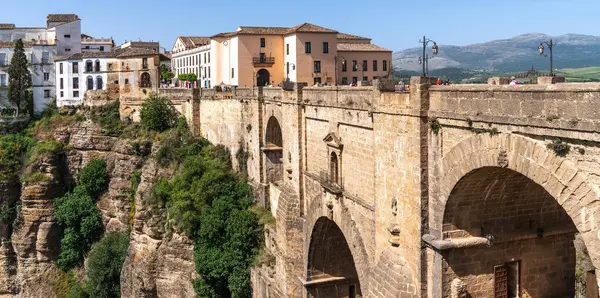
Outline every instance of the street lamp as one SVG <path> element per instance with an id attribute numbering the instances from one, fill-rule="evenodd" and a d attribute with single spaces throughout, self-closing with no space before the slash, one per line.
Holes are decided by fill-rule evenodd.
<path id="1" fill-rule="evenodd" d="M 429 43 L 433 43 L 432 49 L 432 53 L 436 56 L 439 52 L 439 47 L 438 47 L 436 42 L 430 39 L 427 39 L 426 36 L 423 36 L 423 39 L 419 41 L 421 42 L 423 46 L 423 54 L 419 59 L 419 64 L 422 64 L 422 76 L 426 76 L 427 75 L 426 68 L 427 60 L 430 59 L 426 54 L 426 48 Z"/>
<path id="2" fill-rule="evenodd" d="M 335 79 L 335 84 L 337 87 L 338 83 L 338 77 L 337 62 L 340 57 L 343 65 L 343 63 L 346 63 L 346 59 L 344 57 L 340 56 L 335 56 L 334 59 L 335 66 L 334 69 L 335 75 L 334 73 Z"/>
<path id="3" fill-rule="evenodd" d="M 430 57 L 427 53 L 425 56 L 425 59 L 422 59 L 422 57 L 419 57 L 418 61 L 420 65 L 423 64 L 424 64 L 426 70 L 425 72 L 425 76 L 427 76 L 429 71 L 428 67 L 429 63 L 429 60 L 434 58 L 435 57 Z"/>
<path id="4" fill-rule="evenodd" d="M 540 56 L 544 54 L 544 45 L 545 43 L 548 47 L 550 52 L 550 76 L 554 76 L 553 71 L 553 47 L 555 44 L 551 38 L 550 41 L 541 42 L 538 48 Z"/>

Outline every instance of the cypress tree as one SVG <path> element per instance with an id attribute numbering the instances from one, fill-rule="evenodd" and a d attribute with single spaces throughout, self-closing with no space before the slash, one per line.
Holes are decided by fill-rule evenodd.
<path id="1" fill-rule="evenodd" d="M 8 99 L 15 105 L 17 112 L 17 117 L 19 117 L 20 110 L 24 104 L 25 106 L 29 98 L 28 89 L 32 87 L 32 82 L 31 75 L 28 69 L 26 56 L 24 51 L 24 47 L 22 39 L 16 40 L 13 56 L 8 70 L 9 80 Z"/>

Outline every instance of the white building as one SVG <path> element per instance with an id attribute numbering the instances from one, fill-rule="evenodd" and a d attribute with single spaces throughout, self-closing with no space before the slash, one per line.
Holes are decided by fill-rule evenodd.
<path id="1" fill-rule="evenodd" d="M 211 38 L 207 37 L 201 37 L 179 36 L 174 44 L 171 55 L 171 67 L 176 78 L 181 74 L 193 73 L 197 76 L 201 86 L 205 88 L 209 88 L 216 84 L 211 81 L 212 77 L 211 64 Z"/>
<path id="2" fill-rule="evenodd" d="M 30 71 L 32 76 L 34 107 L 36 113 L 42 112 L 46 105 L 54 99 L 55 91 L 55 80 L 54 57 L 58 55 L 68 55 L 81 52 L 81 23 L 77 15 L 71 14 L 49 14 L 47 18 L 46 27 L 33 28 L 29 27 L 17 27 L 13 24 L 0 24 L 0 107 L 4 106 L 11 107 L 12 105 L 7 101 L 8 67 L 13 55 L 15 42 L 19 39 L 23 39 L 25 52 L 30 65 Z"/>
<path id="3" fill-rule="evenodd" d="M 106 90 L 107 82 L 107 73 L 116 61 L 113 57 L 112 52 L 89 52 L 85 53 L 80 53 L 71 55 L 64 59 L 59 57 L 55 64 L 57 81 L 56 96 L 58 106 L 69 106 L 80 105 L 83 101 L 85 92 L 91 90 Z"/>
<path id="4" fill-rule="evenodd" d="M 82 52 L 111 52 L 114 46 L 113 38 L 96 38 L 89 36 L 85 34 L 81 34 L 81 44 Z"/>

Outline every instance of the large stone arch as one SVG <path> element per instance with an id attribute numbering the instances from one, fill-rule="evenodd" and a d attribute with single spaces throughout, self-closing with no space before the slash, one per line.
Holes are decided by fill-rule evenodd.
<path id="1" fill-rule="evenodd" d="M 318 221 L 324 218 L 330 220 L 337 225 L 343 234 L 352 255 L 354 263 L 360 283 L 362 292 L 365 297 L 367 292 L 369 294 L 371 265 L 364 242 L 359 230 L 348 209 L 344 204 L 342 199 L 336 200 L 332 198 L 328 199 L 329 195 L 323 195 L 316 198 L 310 203 L 306 217 L 304 228 L 304 252 L 303 261 L 304 259 L 305 278 L 307 273 L 309 260 L 308 261 L 311 242 L 311 237 Z"/>
<path id="2" fill-rule="evenodd" d="M 573 222 L 588 249 L 592 261 L 598 274 L 600 266 L 600 249 L 600 216 L 599 212 L 600 203 L 594 186 L 588 182 L 589 174 L 578 169 L 575 163 L 568 158 L 556 156 L 553 151 L 547 149 L 544 142 L 518 135 L 510 134 L 504 134 L 493 136 L 481 134 L 467 138 L 456 145 L 438 162 L 434 173 L 437 173 L 431 184 L 433 193 L 430 220 L 431 233 L 439 239 L 442 239 L 442 225 L 447 201 L 452 191 L 459 181 L 469 173 L 475 170 L 487 167 L 500 167 L 512 170 L 528 178 L 540 186 L 546 191 L 562 206 Z"/>

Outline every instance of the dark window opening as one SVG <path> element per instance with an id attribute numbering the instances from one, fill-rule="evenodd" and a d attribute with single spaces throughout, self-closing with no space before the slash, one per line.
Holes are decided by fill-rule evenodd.
<path id="1" fill-rule="evenodd" d="M 260 46 L 261 48 L 265 48 L 266 46 L 266 42 L 265 38 L 260 38 Z"/>
<path id="2" fill-rule="evenodd" d="M 305 45 L 305 53 L 311 53 L 311 42 L 306 42 Z"/>
<path id="3" fill-rule="evenodd" d="M 377 71 L 378 69 L 378 65 L 377 60 L 373 60 L 373 71 Z"/>
<path id="4" fill-rule="evenodd" d="M 353 60 L 352 63 L 352 71 L 358 71 L 358 65 L 357 60 Z"/>
<path id="5" fill-rule="evenodd" d="M 348 61 L 344 60 L 342 62 L 342 71 L 345 72 L 347 71 L 347 62 Z"/>
<path id="6" fill-rule="evenodd" d="M 321 73 L 321 62 L 319 61 L 314 61 L 314 73 Z"/>
<path id="7" fill-rule="evenodd" d="M 387 60 L 383 60 L 383 68 L 382 66 L 383 70 L 383 71 L 387 71 Z"/>
<path id="8" fill-rule="evenodd" d="M 286 44 L 286 55 L 289 55 L 290 51 L 290 49 L 289 44 Z"/>
<path id="9" fill-rule="evenodd" d="M 367 60 L 363 60 L 362 63 L 362 71 L 368 71 L 368 65 Z"/>
<path id="10" fill-rule="evenodd" d="M 323 53 L 329 53 L 329 46 L 328 42 L 323 42 Z"/>

